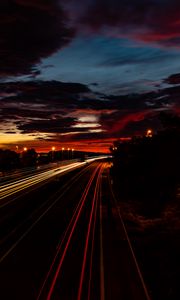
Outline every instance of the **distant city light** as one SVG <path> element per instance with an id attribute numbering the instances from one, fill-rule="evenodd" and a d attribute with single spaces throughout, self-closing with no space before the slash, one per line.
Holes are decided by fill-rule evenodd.
<path id="1" fill-rule="evenodd" d="M 53 145 L 52 150 L 52 151 L 56 151 L 54 150 L 56 149 Z"/>
<path id="2" fill-rule="evenodd" d="M 27 151 L 27 147 L 25 147 L 24 146 L 23 151 Z"/>

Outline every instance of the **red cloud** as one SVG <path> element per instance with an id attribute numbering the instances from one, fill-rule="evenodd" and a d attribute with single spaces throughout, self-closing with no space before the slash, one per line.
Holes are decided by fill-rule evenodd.
<path id="1" fill-rule="evenodd" d="M 74 20 L 74 24 L 79 27 L 79 30 L 84 30 L 84 28 L 93 32 L 101 31 L 101 32 L 120 37 L 125 36 L 147 42 L 157 42 L 164 45 L 178 46 L 180 42 L 180 2 L 176 0 L 167 1 L 161 0 L 131 0 L 127 1 L 111 0 L 87 0 L 79 5 L 79 0 L 75 0 L 67 1 L 61 0 L 64 4 Z"/>
<path id="2" fill-rule="evenodd" d="M 115 133 L 119 132 L 125 128 L 130 122 L 138 122 L 144 120 L 145 118 L 146 117 L 152 113 L 152 110 L 147 110 L 143 111 L 133 112 L 129 113 L 121 118 L 122 119 L 116 120 L 110 130 L 111 133 Z"/>

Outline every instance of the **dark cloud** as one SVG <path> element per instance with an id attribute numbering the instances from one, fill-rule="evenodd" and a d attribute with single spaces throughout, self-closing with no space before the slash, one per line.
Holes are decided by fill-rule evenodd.
<path id="1" fill-rule="evenodd" d="M 96 33 L 100 32 L 104 34 L 113 35 L 117 37 L 127 36 L 130 38 L 142 40 L 146 42 L 156 42 L 166 46 L 180 46 L 180 2 L 176 0 L 169 1 L 167 0 L 120 0 L 84 0 L 86 1 L 72 0 L 67 1 L 63 0 L 1 0 L 0 7 L 0 34 L 1 38 L 0 45 L 0 58 L 1 64 L 0 77 L 22 74 L 30 74 L 35 77 L 41 72 L 36 69 L 36 65 L 40 63 L 41 59 L 50 55 L 70 42 L 74 36 L 84 30 Z M 110 65 L 117 64 L 116 61 L 104 62 Z M 134 63 L 135 58 L 131 61 Z"/>
<path id="2" fill-rule="evenodd" d="M 55 51 L 68 43 L 72 39 L 74 32 L 65 25 L 66 21 L 66 16 L 59 4 L 58 0 L 48 0 L 44 1 L 40 0 L 1 0 L 0 7 L 0 34 L 1 38 L 0 45 L 0 58 L 1 64 L 0 75 L 4 76 L 20 74 L 25 74 L 30 72 L 35 74 L 36 76 L 38 71 L 33 67 L 40 62 L 41 58 L 47 57 Z"/>
<path id="3" fill-rule="evenodd" d="M 172 111 L 179 112 L 179 108 L 180 86 L 166 88 L 153 92 L 120 96 L 97 94 L 93 93 L 87 86 L 81 84 L 71 83 L 64 83 L 56 81 L 33 81 L 29 82 L 12 82 L 0 84 L 1 94 L 1 105 L 0 116 L 2 129 L 4 125 L 4 132 L 10 132 L 14 131 L 12 124 L 22 133 L 35 134 L 43 134 L 58 135 L 57 140 L 61 134 L 67 134 L 62 137 L 66 140 L 76 140 L 81 139 L 83 140 L 118 137 L 123 135 L 128 136 L 134 133 L 138 133 L 148 126 L 154 127 L 159 126 L 156 117 L 160 111 Z M 80 117 L 90 115 L 89 119 L 82 121 Z M 96 123 L 91 128 L 91 122 Z M 10 124 L 8 129 L 8 123 Z"/>
<path id="4" fill-rule="evenodd" d="M 174 74 L 165 79 L 164 82 L 170 84 L 180 84 L 180 73 L 176 73 L 178 74 Z"/>
<path id="5" fill-rule="evenodd" d="M 37 98 L 39 96 L 45 98 L 51 94 L 52 96 L 57 95 L 61 95 L 65 96 L 66 94 L 71 95 L 75 94 L 86 93 L 90 91 L 88 87 L 85 85 L 78 83 L 64 83 L 57 81 L 15 81 L 17 82 L 12 82 L 0 83 L 0 89 L 2 94 L 5 93 L 8 95 L 9 93 L 13 93 L 13 95 L 19 94 L 18 95 L 19 98 L 21 94 L 22 95 L 30 95 L 28 96 L 33 97 Z"/>
<path id="6" fill-rule="evenodd" d="M 1 0 L 0 7 L 0 33 L 1 37 L 0 46 L 0 59 L 1 63 L 0 76 L 8 76 L 20 74 L 32 74 L 35 78 L 39 73 L 35 66 L 40 63 L 41 59 L 50 55 L 70 42 L 74 36 L 84 30 L 96 33 L 100 32 L 104 34 L 113 35 L 117 37 L 127 36 L 130 38 L 141 40 L 147 42 L 156 42 L 166 46 L 180 46 L 180 2 L 176 0 L 128 0 L 84 0 L 86 1 L 72 0 L 67 1 L 63 0 Z M 110 65 L 117 64 L 116 61 L 104 62 Z M 134 63 L 135 58 L 131 61 Z M 121 64 L 122 60 L 117 63 Z"/>
<path id="7" fill-rule="evenodd" d="M 67 132 L 69 131 L 71 126 L 75 124 L 75 119 L 73 118 L 58 118 L 60 119 L 52 120 L 54 119 L 48 120 L 41 120 L 37 121 L 33 120 L 26 122 L 19 122 L 18 126 L 17 126 L 19 130 L 23 133 L 41 133 L 39 132 L 48 133 L 62 133 Z"/>
<path id="8" fill-rule="evenodd" d="M 157 42 L 167 46 L 180 46 L 180 21 L 180 2 L 177 0 L 130 0 L 87 0 L 80 4 L 79 0 L 62 1 L 74 20 L 74 24 L 79 25 L 79 30 L 84 30 L 84 28 L 93 32 L 99 31 L 105 33 L 116 36 L 126 36 L 148 42 Z"/>
<path id="9" fill-rule="evenodd" d="M 82 95 L 90 92 L 89 88 L 85 85 L 73 83 L 63 83 L 55 81 L 31 81 L 27 82 L 18 82 L 0 83 L 1 94 L 7 97 L 1 97 L 1 107 L 3 111 L 2 115 L 5 117 L 9 116 L 13 119 L 17 116 L 29 118 L 49 118 L 56 117 L 56 115 L 63 115 L 67 113 L 67 110 L 73 110 L 78 107 L 79 100 Z"/>
<path id="10" fill-rule="evenodd" d="M 8 134 L 16 134 L 16 132 L 14 131 L 8 131 L 4 133 Z"/>

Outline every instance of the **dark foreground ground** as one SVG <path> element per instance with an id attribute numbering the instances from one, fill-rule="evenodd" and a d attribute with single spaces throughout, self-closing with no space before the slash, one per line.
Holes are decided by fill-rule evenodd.
<path id="1" fill-rule="evenodd" d="M 163 187 L 162 198 L 157 197 L 157 191 L 152 191 L 151 183 L 147 189 L 142 192 L 143 187 L 138 187 L 137 196 L 133 197 L 134 193 L 125 192 L 116 176 L 114 177 L 114 187 L 118 200 L 118 206 L 120 207 L 123 219 L 135 252 L 139 264 L 149 288 L 150 296 L 155 300 L 176 300 L 180 299 L 180 291 L 179 287 L 180 269 L 179 257 L 180 249 L 180 189 L 177 185 L 173 192 L 168 194 L 165 192 L 168 187 Z M 138 179 L 134 177 L 134 181 L 139 185 Z M 137 197 L 140 193 L 140 198 Z"/>

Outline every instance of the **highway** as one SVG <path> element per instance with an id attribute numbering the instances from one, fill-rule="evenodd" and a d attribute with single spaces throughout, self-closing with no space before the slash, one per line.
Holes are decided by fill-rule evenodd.
<path id="1" fill-rule="evenodd" d="M 39 165 L 31 167 L 26 167 L 19 169 L 14 170 L 12 171 L 8 171 L 4 172 L 4 175 L 1 171 L 0 176 L 0 186 L 6 183 L 8 183 L 16 181 L 16 180 L 26 178 L 32 175 L 33 175 L 44 172 L 45 171 L 61 168 L 63 168 L 63 167 L 79 161 L 78 159 L 72 159 L 70 160 L 66 160 L 55 162 L 50 163 L 42 165 Z"/>
<path id="2" fill-rule="evenodd" d="M 140 270 L 122 219 L 119 207 L 115 198 L 109 176 L 109 164 L 102 157 L 99 161 L 91 159 L 87 162 L 74 162 L 68 165 L 46 170 L 33 174 L 26 174 L 26 176 L 1 183 L 0 192 L 0 300 L 6 300 L 16 299 L 21 300 L 57 300 L 127 300 L 151 300 L 142 274 Z"/>

